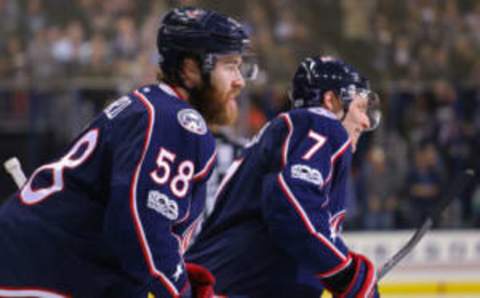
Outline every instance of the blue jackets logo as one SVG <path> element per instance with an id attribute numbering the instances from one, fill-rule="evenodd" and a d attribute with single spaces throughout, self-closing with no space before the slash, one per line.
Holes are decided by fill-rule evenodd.
<path id="1" fill-rule="evenodd" d="M 316 169 L 314 169 L 306 165 L 302 164 L 296 164 L 291 167 L 291 174 L 292 178 L 295 178 L 300 179 L 305 181 L 319 186 L 320 188 L 323 184 L 324 180 L 322 174 Z"/>
<path id="2" fill-rule="evenodd" d="M 171 220 L 176 220 L 178 217 L 178 207 L 177 203 L 173 200 L 169 199 L 168 196 L 158 191 L 150 190 L 148 196 L 147 207 L 152 209 L 161 214 L 167 218 Z"/>
<path id="3" fill-rule="evenodd" d="M 181 126 L 190 131 L 196 134 L 203 135 L 207 133 L 207 127 L 205 122 L 202 116 L 196 111 L 192 109 L 184 109 L 180 111 L 179 111 L 177 115 L 178 120 Z"/>

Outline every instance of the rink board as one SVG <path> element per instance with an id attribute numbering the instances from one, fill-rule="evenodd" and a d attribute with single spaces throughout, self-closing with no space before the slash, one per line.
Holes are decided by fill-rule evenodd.
<path id="1" fill-rule="evenodd" d="M 402 261 L 400 265 L 391 271 L 380 284 L 380 290 L 383 297 L 480 297 L 480 232 L 472 230 L 460 231 L 448 230 L 450 231 L 432 231 L 423 239 L 407 258 Z M 388 258 L 400 249 L 407 241 L 414 231 L 396 231 L 394 232 L 367 232 L 345 233 L 344 238 L 353 250 L 367 254 L 377 266 L 384 263 Z M 328 294 L 322 297 L 330 297 Z"/>

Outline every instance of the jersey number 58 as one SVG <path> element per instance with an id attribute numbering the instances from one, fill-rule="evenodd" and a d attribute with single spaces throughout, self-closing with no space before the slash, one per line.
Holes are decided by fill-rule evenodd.
<path id="1" fill-rule="evenodd" d="M 157 167 L 156 169 L 150 172 L 150 176 L 156 184 L 163 185 L 169 183 L 169 187 L 172 193 L 179 198 L 183 198 L 187 193 L 189 188 L 189 184 L 193 177 L 194 173 L 194 164 L 189 160 L 182 161 L 179 165 L 177 169 L 177 173 L 171 179 L 171 168 L 175 161 L 176 155 L 168 150 L 162 147 L 160 148 L 158 156 L 156 161 Z"/>

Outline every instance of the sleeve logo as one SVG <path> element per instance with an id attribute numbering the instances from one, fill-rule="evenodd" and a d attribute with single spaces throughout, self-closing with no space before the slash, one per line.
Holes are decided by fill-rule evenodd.
<path id="1" fill-rule="evenodd" d="M 169 199 L 168 196 L 158 191 L 150 190 L 148 196 L 147 207 L 154 210 L 167 218 L 171 220 L 176 220 L 178 217 L 178 207 L 177 203 L 173 200 Z"/>
<path id="2" fill-rule="evenodd" d="M 114 118 L 133 102 L 132 101 L 128 96 L 123 96 L 109 105 L 104 111 L 107 117 L 111 120 Z"/>
<path id="3" fill-rule="evenodd" d="M 323 185 L 324 181 L 322 174 L 316 169 L 314 169 L 306 165 L 302 164 L 296 164 L 291 167 L 291 174 L 292 178 L 300 179 L 318 186 L 320 187 Z"/>
<path id="4" fill-rule="evenodd" d="M 179 111 L 177 115 L 177 118 L 181 126 L 190 131 L 196 134 L 203 135 L 207 133 L 207 127 L 205 122 L 202 116 L 196 111 L 192 109 L 184 109 L 180 111 Z"/>

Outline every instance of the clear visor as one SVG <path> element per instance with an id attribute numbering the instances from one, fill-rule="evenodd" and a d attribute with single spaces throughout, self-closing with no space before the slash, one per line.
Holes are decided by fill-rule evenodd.
<path id="1" fill-rule="evenodd" d="M 225 58 L 226 57 L 230 57 L 234 56 L 241 57 L 241 62 L 238 66 L 238 70 L 241 75 L 245 80 L 252 81 L 256 79 L 258 72 L 258 68 L 257 59 L 255 55 L 247 53 L 245 54 L 230 53 L 226 54 L 213 54 L 207 55 L 204 66 L 207 72 L 212 70 L 214 66 L 217 61 Z"/>
<path id="2" fill-rule="evenodd" d="M 241 65 L 240 66 L 240 72 L 245 80 L 252 81 L 256 80 L 258 73 L 258 66 L 256 58 L 251 57 L 247 56 L 243 56 L 243 60 Z"/>
<path id="3" fill-rule="evenodd" d="M 350 102 L 358 97 L 367 99 L 367 108 L 366 113 L 369 120 L 370 126 L 365 130 L 370 131 L 376 130 L 380 123 L 382 114 L 381 113 L 380 99 L 379 95 L 371 90 L 367 89 L 359 88 L 350 88 L 347 92 L 342 92 L 341 97 L 344 102 Z"/>

